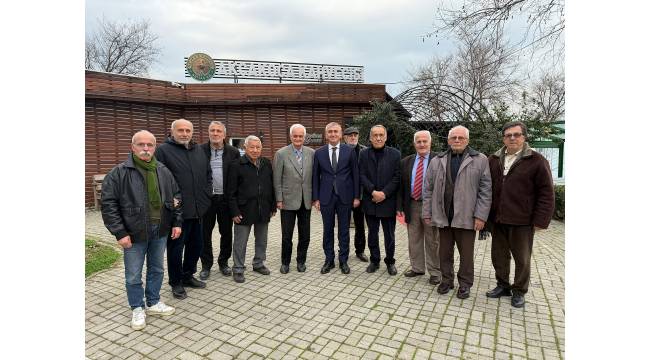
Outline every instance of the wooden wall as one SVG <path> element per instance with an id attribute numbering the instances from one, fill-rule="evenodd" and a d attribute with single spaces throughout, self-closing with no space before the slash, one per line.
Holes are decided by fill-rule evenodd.
<path id="1" fill-rule="evenodd" d="M 333 121 L 344 124 L 345 120 L 370 108 L 370 100 L 381 100 L 385 93 L 384 85 L 346 84 L 227 84 L 185 85 L 185 90 L 172 86 L 169 82 L 86 71 L 85 138 L 85 203 L 87 207 L 93 206 L 92 175 L 105 174 L 116 165 L 125 160 L 130 150 L 131 137 L 137 131 L 143 129 L 151 131 L 156 137 L 158 143 L 162 143 L 168 135 L 171 122 L 179 118 L 185 118 L 194 124 L 194 140 L 202 144 L 208 140 L 207 129 L 211 120 L 218 120 L 225 123 L 228 137 L 245 137 L 252 134 L 263 137 L 263 156 L 271 158 L 276 150 L 289 143 L 288 130 L 293 123 L 302 123 L 307 129 L 308 134 L 315 133 L 323 134 L 325 125 Z"/>

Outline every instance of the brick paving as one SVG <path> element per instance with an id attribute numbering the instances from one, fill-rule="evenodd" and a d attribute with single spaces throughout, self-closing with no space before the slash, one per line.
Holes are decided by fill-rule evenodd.
<path id="1" fill-rule="evenodd" d="M 549 229 L 536 235 L 532 263 L 531 282 L 524 309 L 511 308 L 510 298 L 489 299 L 483 294 L 496 284 L 490 257 L 490 240 L 475 242 L 475 281 L 469 299 L 459 301 L 452 292 L 440 296 L 428 282 L 428 275 L 408 279 L 401 274 L 409 268 L 406 228 L 398 224 L 396 234 L 396 257 L 397 276 L 388 275 L 384 263 L 375 274 L 366 274 L 364 264 L 352 256 L 349 262 L 351 273 L 343 276 L 337 268 L 322 276 L 319 271 L 323 261 L 321 216 L 315 210 L 312 215 L 311 240 L 305 274 L 295 270 L 295 247 L 290 272 L 284 275 L 279 272 L 281 243 L 279 216 L 273 218 L 270 225 L 266 264 L 272 272 L 269 277 L 252 272 L 253 240 L 248 243 L 246 282 L 239 284 L 215 271 L 208 280 L 206 289 L 187 289 L 188 299 L 175 300 L 167 283 L 166 268 L 161 297 L 166 303 L 176 307 L 176 313 L 169 317 L 148 316 L 146 329 L 134 332 L 129 326 L 131 313 L 126 299 L 123 264 L 119 259 L 114 267 L 86 278 L 85 340 L 86 358 L 95 359 L 396 359 L 563 359 L 565 355 L 564 264 L 564 224 L 554 221 Z M 86 211 L 86 234 L 114 246 L 116 242 L 104 227 L 99 212 Z M 218 232 L 215 227 L 213 244 L 218 255 Z"/>

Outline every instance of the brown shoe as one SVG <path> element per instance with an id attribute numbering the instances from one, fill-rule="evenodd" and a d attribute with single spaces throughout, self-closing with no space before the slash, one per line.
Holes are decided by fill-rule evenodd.
<path id="1" fill-rule="evenodd" d="M 414 277 L 424 275 L 424 273 L 416 272 L 411 269 L 411 270 L 406 271 L 404 274 L 405 277 Z"/>

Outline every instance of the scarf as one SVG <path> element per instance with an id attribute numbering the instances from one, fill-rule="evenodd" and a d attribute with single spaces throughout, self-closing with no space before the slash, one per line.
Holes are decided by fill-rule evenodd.
<path id="1" fill-rule="evenodd" d="M 132 156 L 134 162 L 137 167 L 145 171 L 146 175 L 145 179 L 149 202 L 150 208 L 154 210 L 159 210 L 161 207 L 161 199 L 158 186 L 157 180 L 156 161 L 155 157 L 152 157 L 150 162 L 147 162 L 140 159 L 134 154 Z"/>

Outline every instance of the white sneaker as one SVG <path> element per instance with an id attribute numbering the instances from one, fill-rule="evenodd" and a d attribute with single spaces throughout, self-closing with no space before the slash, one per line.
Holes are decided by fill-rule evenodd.
<path id="1" fill-rule="evenodd" d="M 152 306 L 147 308 L 147 313 L 157 315 L 161 315 L 166 316 L 171 315 L 175 312 L 175 308 L 167 305 L 165 304 L 161 301 L 158 302 L 158 303 Z"/>
<path id="2" fill-rule="evenodd" d="M 133 330 L 139 330 L 143 329 L 146 325 L 146 314 L 143 308 L 142 307 L 138 307 L 134 309 L 133 310 L 132 315 L 131 326 Z"/>

